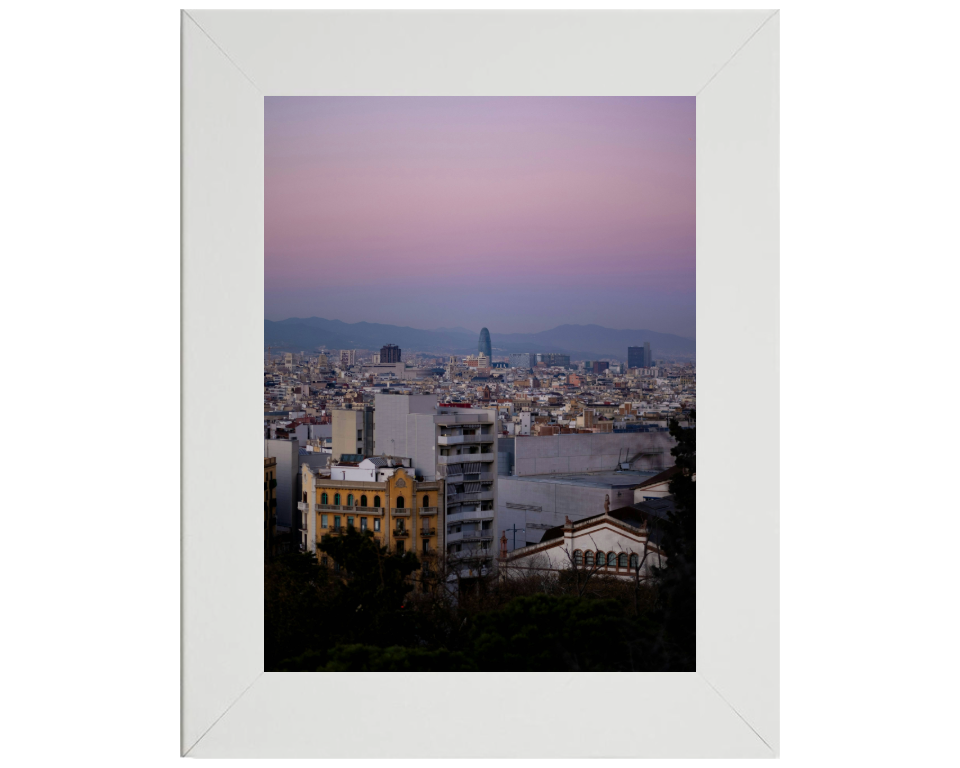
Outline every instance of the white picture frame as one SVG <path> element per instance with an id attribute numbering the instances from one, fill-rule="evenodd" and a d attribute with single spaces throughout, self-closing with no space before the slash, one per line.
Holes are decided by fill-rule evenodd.
<path id="1" fill-rule="evenodd" d="M 187 11 L 182 15 L 182 755 L 207 757 L 774 757 L 779 749 L 779 16 L 772 11 L 448 12 Z M 259 504 L 262 431 L 257 415 L 263 346 L 263 97 L 269 95 L 693 95 L 697 97 L 698 539 L 697 672 L 638 674 L 337 674 L 263 673 L 262 545 Z M 744 388 L 740 373 L 748 365 L 752 381 Z"/>

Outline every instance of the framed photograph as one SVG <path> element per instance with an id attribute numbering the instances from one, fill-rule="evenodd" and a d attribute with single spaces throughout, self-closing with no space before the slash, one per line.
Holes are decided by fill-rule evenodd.
<path id="1" fill-rule="evenodd" d="M 778 12 L 420 12 L 184 11 L 182 18 L 182 754 L 201 757 L 776 757 L 779 752 Z M 263 461 L 263 533 L 253 484 Z"/>

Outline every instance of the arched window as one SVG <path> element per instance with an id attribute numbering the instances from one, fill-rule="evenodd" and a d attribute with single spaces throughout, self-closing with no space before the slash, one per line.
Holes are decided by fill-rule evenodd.
<path id="1" fill-rule="evenodd" d="M 399 496 L 396 501 L 396 508 L 401 509 L 405 508 L 404 507 L 404 498 L 403 496 Z"/>
<path id="2" fill-rule="evenodd" d="M 329 503 L 328 498 L 328 494 L 324 491 L 321 495 L 321 504 L 327 505 Z"/>
<path id="3" fill-rule="evenodd" d="M 607 561 L 608 567 L 616 567 L 617 561 L 617 557 L 615 552 L 609 552 L 607 557 Z"/>
<path id="4" fill-rule="evenodd" d="M 594 552 L 589 550 L 585 552 L 585 563 L 586 567 L 593 567 L 594 563 Z"/>
<path id="5" fill-rule="evenodd" d="M 422 505 L 424 508 L 429 507 L 429 497 L 428 495 L 424 495 Z"/>
<path id="6" fill-rule="evenodd" d="M 602 567 L 606 565 L 606 556 L 604 552 L 600 551 L 597 554 L 597 565 Z"/>
<path id="7" fill-rule="evenodd" d="M 360 506 L 363 507 L 367 507 L 367 499 L 366 495 L 361 495 L 360 500 Z"/>
<path id="8" fill-rule="evenodd" d="M 354 504 L 354 498 L 353 494 L 348 494 L 347 498 L 347 502 L 346 505 L 349 506 L 353 506 Z"/>
<path id="9" fill-rule="evenodd" d="M 575 566 L 580 567 L 583 565 L 583 554 L 581 550 L 576 550 L 574 553 L 574 560 Z"/>
<path id="10" fill-rule="evenodd" d="M 341 497 L 339 493 L 334 494 L 334 505 L 338 505 L 338 507 L 341 503 Z"/>
<path id="11" fill-rule="evenodd" d="M 630 568 L 634 570 L 639 567 L 639 558 L 638 554 L 630 554 Z"/>
<path id="12" fill-rule="evenodd" d="M 375 495 L 373 501 L 373 506 L 377 508 L 381 507 L 380 506 L 380 499 L 379 495 Z"/>
<path id="13" fill-rule="evenodd" d="M 621 553 L 619 556 L 619 567 L 624 568 L 628 567 L 628 553 Z"/>

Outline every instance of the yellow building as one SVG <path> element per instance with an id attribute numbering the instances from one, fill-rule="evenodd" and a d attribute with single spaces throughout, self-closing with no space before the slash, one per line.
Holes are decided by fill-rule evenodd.
<path id="1" fill-rule="evenodd" d="M 264 557 L 267 561 L 273 554 L 273 546 L 276 533 L 276 519 L 277 497 L 276 493 L 277 483 L 277 458 L 264 458 Z"/>
<path id="2" fill-rule="evenodd" d="M 361 531 L 370 531 L 378 544 L 395 553 L 414 552 L 427 569 L 435 568 L 436 557 L 444 548 L 443 526 L 445 499 L 443 480 L 427 482 L 417 481 L 410 459 L 378 456 L 364 459 L 356 455 L 357 461 L 341 460 L 325 470 L 314 470 L 303 464 L 303 487 L 307 509 L 307 550 L 316 553 L 322 564 L 334 566 L 318 548 L 322 535 L 343 533 L 351 526 Z"/>

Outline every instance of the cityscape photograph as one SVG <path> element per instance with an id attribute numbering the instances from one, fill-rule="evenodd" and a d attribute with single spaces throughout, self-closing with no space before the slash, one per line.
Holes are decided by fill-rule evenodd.
<path id="1" fill-rule="evenodd" d="M 263 377 L 265 670 L 294 672 L 407 671 L 694 671 L 696 667 L 696 106 L 694 97 L 265 97 L 265 265 Z"/>

